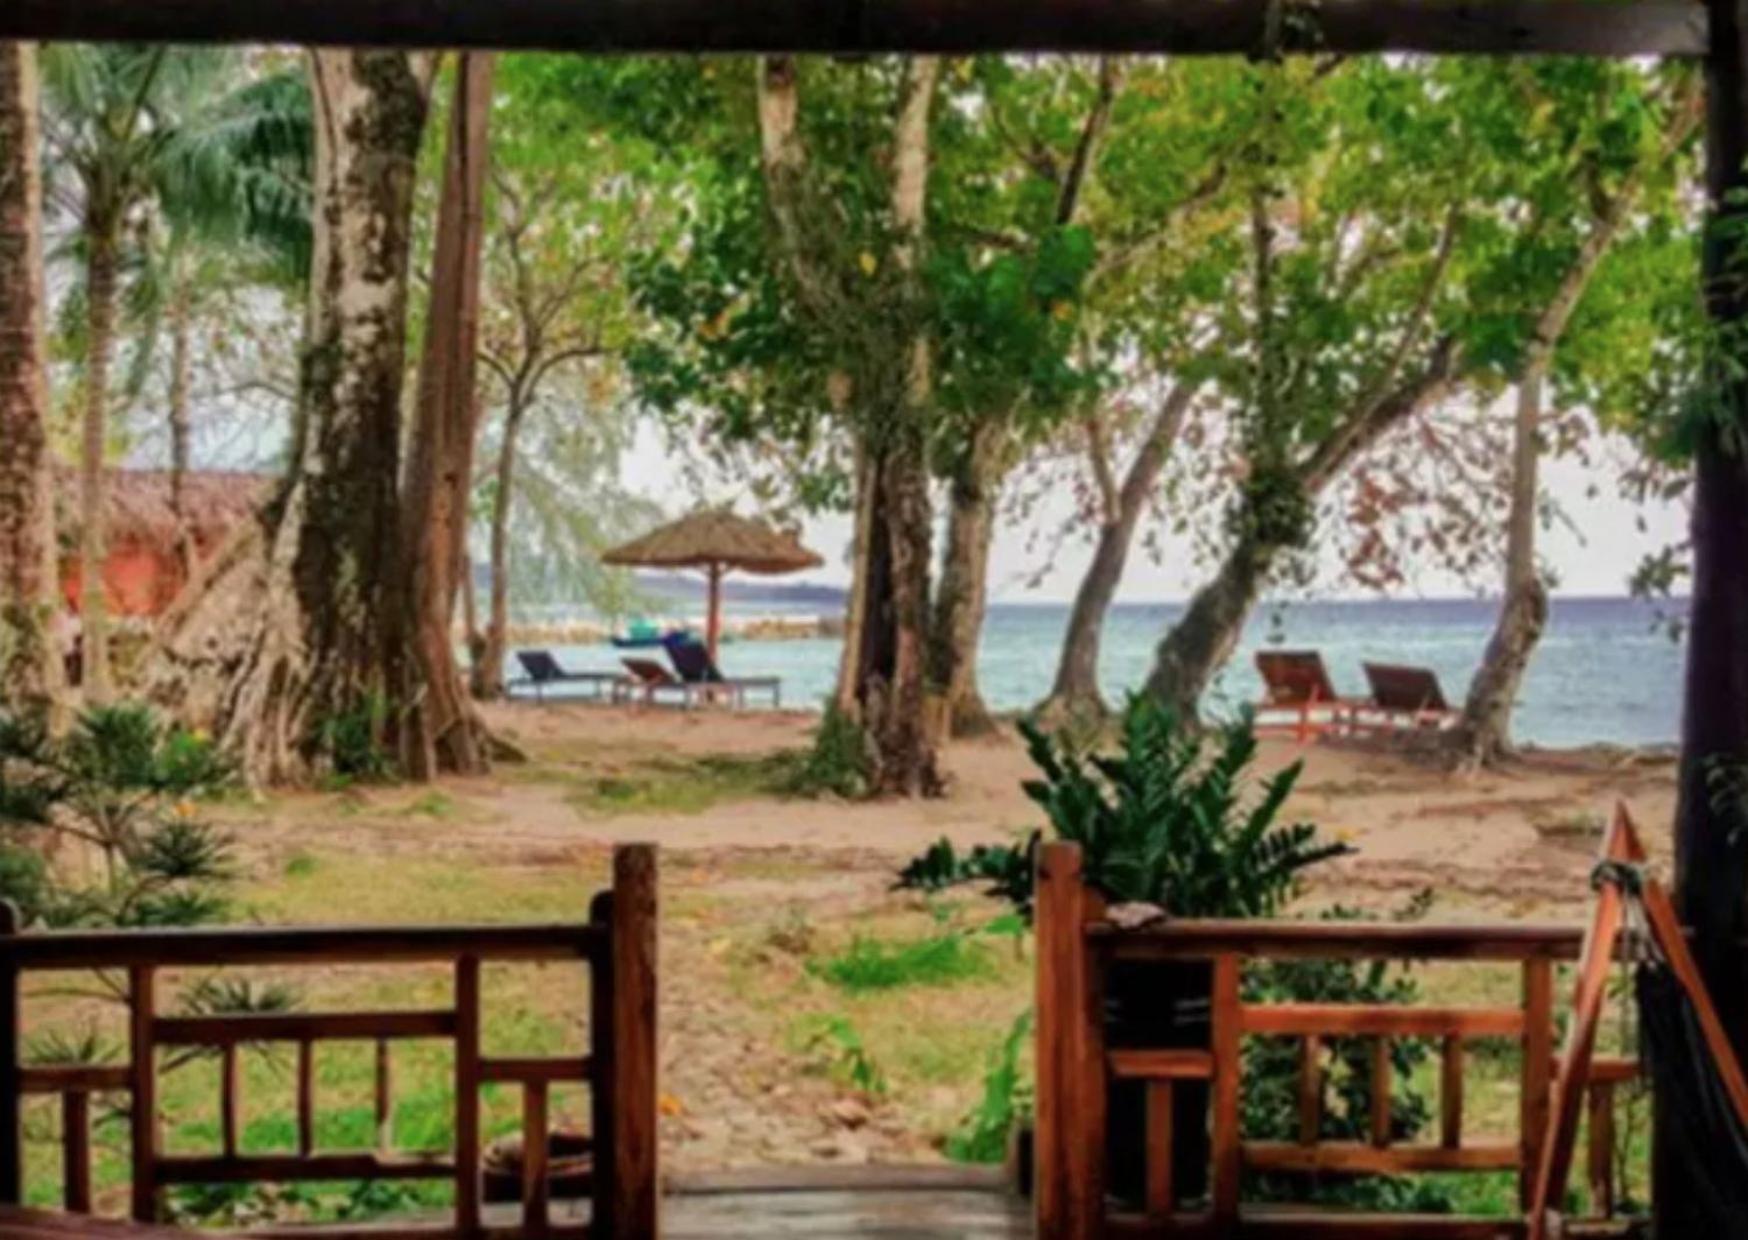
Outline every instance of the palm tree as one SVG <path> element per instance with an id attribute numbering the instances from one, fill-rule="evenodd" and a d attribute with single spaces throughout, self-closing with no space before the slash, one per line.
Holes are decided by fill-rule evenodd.
<path id="1" fill-rule="evenodd" d="M 60 660 L 52 629 L 56 589 L 52 561 L 53 530 L 44 357 L 44 296 L 36 60 L 31 44 L 0 42 L 0 291 L 0 463 L 0 681 L 15 706 L 53 710 L 62 685 Z"/>
<path id="2" fill-rule="evenodd" d="M 101 577 L 105 554 L 103 467 L 112 394 L 111 367 L 123 273 L 137 259 L 155 216 L 180 227 L 238 239 L 252 232 L 276 238 L 290 254 L 308 253 L 307 188 L 299 195 L 296 168 L 308 164 L 309 101 L 278 75 L 252 76 L 249 62 L 237 51 L 101 44 L 52 46 L 43 53 L 44 129 L 51 155 L 52 199 L 76 224 L 75 244 L 83 269 L 83 386 L 79 516 L 86 697 L 101 702 L 110 694 L 106 604 Z"/>

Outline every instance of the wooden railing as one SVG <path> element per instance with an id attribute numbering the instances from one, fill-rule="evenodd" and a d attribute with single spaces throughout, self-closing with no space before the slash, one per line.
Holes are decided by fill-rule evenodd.
<path id="1" fill-rule="evenodd" d="M 1523 1219 L 1357 1215 L 1279 1207 L 1243 1207 L 1239 1196 L 1244 1173 L 1407 1174 L 1437 1172 L 1515 1172 L 1520 1200 L 1527 1201 L 1540 1141 L 1547 1125 L 1555 1064 L 1554 970 L 1558 962 L 1577 958 L 1583 933 L 1577 926 L 1446 926 L 1390 923 L 1165 921 L 1127 930 L 1111 923 L 1099 895 L 1082 881 L 1079 848 L 1055 843 L 1040 852 L 1038 904 L 1036 1213 L 1042 1240 L 1083 1240 L 1110 1235 L 1237 1237 L 1437 1237 L 1485 1240 L 1523 1235 Z M 1495 962 L 1520 968 L 1522 1000 L 1510 1006 L 1430 1007 L 1377 1004 L 1249 1003 L 1241 995 L 1242 969 L 1247 961 L 1283 959 Z M 1109 1048 L 1106 1043 L 1105 978 L 1112 961 L 1211 961 L 1211 1022 L 1207 1049 Z M 1248 1036 L 1288 1037 L 1301 1042 L 1297 1141 L 1245 1141 L 1239 1127 L 1244 1086 L 1243 1039 Z M 1472 1139 L 1465 1132 L 1465 1045 L 1477 1039 L 1506 1039 L 1521 1048 L 1516 1136 L 1509 1141 Z M 1323 1047 L 1328 1039 L 1373 1038 L 1367 1140 L 1322 1140 Z M 1392 1039 L 1428 1039 L 1439 1056 L 1439 1118 L 1435 1141 L 1399 1145 L 1391 1133 Z M 1118 1208 L 1107 1195 L 1107 1118 L 1111 1083 L 1120 1078 L 1146 1083 L 1145 1194 L 1138 1207 Z M 1186 1210 L 1174 1186 L 1173 1094 L 1186 1081 L 1206 1082 L 1210 1097 L 1208 1197 Z M 1613 1214 L 1614 1086 L 1633 1073 L 1633 1064 L 1602 1063 L 1590 1086 L 1589 1178 L 1602 1215 Z"/>
<path id="2" fill-rule="evenodd" d="M 554 1235 L 644 1239 L 657 1235 L 656 935 L 657 907 L 655 849 L 640 845 L 615 849 L 612 888 L 595 896 L 587 922 L 539 925 L 234 928 L 175 931 L 19 933 L 10 907 L 0 914 L 0 1204 L 20 1204 L 24 1190 L 23 1101 L 26 1095 L 60 1096 L 64 1209 L 87 1214 L 92 1208 L 90 1105 L 93 1094 L 124 1094 L 131 1125 L 131 1215 L 142 1222 L 158 1218 L 164 1189 L 187 1184 L 362 1180 L 450 1179 L 456 1188 L 453 1224 L 421 1235 Z M 155 985 L 163 969 L 265 966 L 406 965 L 435 963 L 452 968 L 453 1004 L 440 1010 L 160 1016 Z M 584 961 L 591 969 L 588 1055 L 563 1058 L 493 1058 L 482 1053 L 481 966 L 488 961 Z M 31 972 L 97 970 L 125 972 L 129 1026 L 127 1063 L 112 1066 L 31 1066 L 20 1063 L 22 981 Z M 454 1046 L 454 1150 L 438 1153 L 392 1151 L 392 1042 L 411 1038 L 448 1040 Z M 317 1149 L 314 1048 L 338 1040 L 376 1043 L 374 1096 L 379 1148 L 366 1152 Z M 199 1155 L 165 1154 L 161 1148 L 158 1091 L 162 1048 L 196 1048 L 219 1057 L 220 1149 Z M 296 1050 L 296 1149 L 282 1154 L 244 1153 L 239 1147 L 239 1047 L 287 1043 Z M 548 1104 L 551 1087 L 567 1081 L 589 1084 L 595 1162 L 589 1223 L 554 1225 L 548 1177 Z M 523 1090 L 521 1225 L 488 1230 L 482 1198 L 481 1086 L 490 1082 L 512 1083 Z"/>

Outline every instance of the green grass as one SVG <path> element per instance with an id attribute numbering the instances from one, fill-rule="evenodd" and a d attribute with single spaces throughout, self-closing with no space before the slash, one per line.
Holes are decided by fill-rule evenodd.
<path id="1" fill-rule="evenodd" d="M 981 1134 L 968 1122 L 1006 1095 L 985 1088 L 1003 1043 L 1031 996 L 1032 949 L 974 931 L 997 910 L 979 900 L 951 910 L 904 898 L 844 893 L 841 860 L 771 853 L 702 860 L 674 853 L 663 868 L 664 987 L 720 1006 L 726 1036 L 782 1049 L 782 1070 L 814 1074 L 807 1088 L 877 1093 L 908 1131 L 942 1146 L 954 1135 L 994 1152 L 996 1124 Z M 582 848 L 560 864 L 376 850 L 296 846 L 255 870 L 235 893 L 244 919 L 268 924 L 580 920 L 607 878 L 608 848 Z M 582 1050 L 588 983 L 580 966 L 501 965 L 484 970 L 486 1053 L 540 1055 Z M 188 1205 L 206 1219 L 259 1224 L 263 1207 L 287 1220 L 353 1218 L 447 1206 L 447 1184 L 361 1189 L 346 1184 L 276 1188 L 247 1195 L 209 1190 Z M 273 969 L 259 980 L 293 985 L 306 1012 L 443 1007 L 451 999 L 449 971 L 424 965 L 323 970 Z M 627 762 L 621 778 L 653 785 L 631 799 L 654 813 L 751 795 L 781 776 L 783 757 Z M 452 1134 L 451 1060 L 443 1044 L 411 1042 L 395 1047 L 395 1148 L 404 1151 L 444 1147 Z M 374 1143 L 371 1047 L 339 1045 L 318 1052 L 318 1134 L 323 1149 L 368 1148 Z M 289 1050 L 245 1053 L 242 1146 L 257 1153 L 291 1148 L 295 1108 Z M 1469 1047 L 1464 1133 L 1477 1142 L 1516 1133 L 1517 1048 L 1479 1043 Z M 165 1139 L 172 1150 L 212 1152 L 219 1145 L 217 1069 L 208 1061 L 163 1074 Z M 1507 965 L 1436 964 L 1416 967 L 1426 1005 L 1507 1006 L 1521 1001 L 1521 970 Z M 126 1045 L 119 1005 L 38 993 L 26 1005 L 26 1029 L 33 1039 L 54 1028 L 70 1045 L 95 1023 L 113 1048 Z M 59 1117 L 48 1099 L 27 1104 L 30 1199 L 44 1205 L 59 1201 Z M 126 1121 L 113 1113 L 97 1126 L 95 1178 L 103 1208 L 125 1211 Z M 1505 1217 L 1515 1209 L 1515 1182 L 1507 1175 L 1437 1176 L 1458 1211 Z M 520 1092 L 496 1086 L 483 1094 L 487 1135 L 512 1133 L 519 1124 Z M 166 971 L 160 1010 L 171 1011 L 194 972 Z M 553 1103 L 565 1123 L 586 1120 L 586 1094 L 580 1090 Z M 1632 1130 L 1635 1195 L 1644 1196 L 1644 1128 Z M 390 818 L 420 801 L 376 796 L 372 812 Z M 1428 1099 L 1437 1097 L 1436 1063 L 1427 1064 L 1415 1082 Z M 758 879 L 756 894 L 736 893 L 723 879 Z M 570 794 L 581 789 L 573 766 L 558 787 Z M 56 977 L 31 986 L 34 993 L 79 979 Z M 1619 1036 L 1612 1018 L 1603 1028 L 1610 1054 Z M 706 786 L 685 798 L 675 786 L 690 779 Z M 1030 1073 L 1030 1046 L 1016 1060 L 1023 1080 Z M 796 884 L 774 898 L 766 883 Z"/>
<path id="2" fill-rule="evenodd" d="M 481 976 L 487 1055 L 549 1056 L 583 1051 L 579 1014 L 588 1012 L 587 983 L 581 966 L 488 965 Z M 270 1206 L 275 1217 L 327 1221 L 394 1211 L 440 1209 L 450 1202 L 450 1185 L 439 1182 L 380 1188 L 344 1184 L 258 1189 L 245 1193 L 207 1189 L 179 1192 L 171 1204 L 192 1220 L 245 1224 Z M 392 1047 L 393 1150 L 403 1153 L 445 1150 L 453 1141 L 453 1049 L 442 1041 L 407 1041 Z M 300 1011 L 377 1010 L 445 1006 L 450 1000 L 450 975 L 443 967 L 360 967 L 278 971 L 296 992 Z M 319 1044 L 315 1053 L 316 1148 L 323 1151 L 357 1151 L 377 1146 L 374 1112 L 375 1056 L 370 1043 L 338 1042 Z M 246 1154 L 287 1153 L 296 1149 L 294 1057 L 289 1046 L 245 1047 L 240 1057 L 240 1150 Z M 160 1059 L 159 1096 L 164 1150 L 173 1154 L 214 1154 L 221 1150 L 219 1062 L 211 1055 L 183 1061 Z M 32 1099 L 26 1106 L 28 1200 L 52 1207 L 60 1202 L 59 1115 L 50 1099 Z M 94 1184 L 100 1206 L 121 1207 L 128 1177 L 126 1120 L 118 1108 L 94 1107 Z M 114 1032 L 123 1015 L 119 1004 L 84 999 L 75 1006 L 47 988 L 27 1005 L 27 1018 L 58 1007 L 62 1019 L 30 1022 L 63 1030 L 64 1044 L 82 1029 L 100 1034 L 109 1047 L 124 1045 Z M 482 1090 L 482 1123 L 488 1140 L 520 1130 L 521 1092 L 495 1084 Z M 554 1098 L 557 1122 L 582 1125 L 587 1119 L 586 1093 L 566 1090 Z M 161 1011 L 177 1010 L 179 994 L 200 975 L 177 971 L 178 987 L 160 999 Z M 29 1057 L 48 1048 L 39 1039 Z"/>
<path id="3" fill-rule="evenodd" d="M 423 817 L 441 821 L 453 818 L 459 813 L 460 807 L 454 799 L 440 791 L 430 791 L 420 796 L 399 810 L 399 814 L 406 817 Z"/>
<path id="4" fill-rule="evenodd" d="M 614 773 L 573 776 L 566 800 L 576 811 L 589 816 L 640 814 L 697 814 L 726 802 L 785 795 L 792 782 L 797 756 L 789 753 L 755 755 L 712 755 L 687 760 L 667 758 L 647 759 Z"/>
<path id="5" fill-rule="evenodd" d="M 857 935 L 842 953 L 809 961 L 810 972 L 842 990 L 854 993 L 889 990 L 909 986 L 948 986 L 967 981 L 990 979 L 996 974 L 988 947 L 958 931 L 948 931 L 920 939 L 888 941 Z"/>

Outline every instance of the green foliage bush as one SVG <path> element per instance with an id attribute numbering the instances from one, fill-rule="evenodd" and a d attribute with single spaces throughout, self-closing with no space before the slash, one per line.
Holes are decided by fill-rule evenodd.
<path id="1" fill-rule="evenodd" d="M 1123 712 L 1118 748 L 1112 753 L 1087 753 L 1023 720 L 1020 726 L 1040 778 L 1025 783 L 1025 792 L 1044 809 L 1056 838 L 1081 845 L 1085 878 L 1114 901 L 1149 903 L 1179 917 L 1267 917 L 1277 913 L 1298 888 L 1299 875 L 1307 868 L 1352 851 L 1345 844 L 1323 841 L 1312 823 L 1275 823 L 1303 768 L 1298 762 L 1258 781 L 1250 773 L 1258 748 L 1250 716 L 1208 732 L 1181 726 L 1170 710 L 1151 698 L 1135 694 Z M 978 849 L 961 858 L 945 838 L 901 870 L 898 886 L 930 891 L 977 880 L 1030 916 L 1036 836 L 1023 845 Z"/>
<path id="2" fill-rule="evenodd" d="M 121 926 L 192 925 L 221 919 L 227 908 L 221 888 L 232 874 L 227 840 L 197 819 L 195 799 L 226 787 L 233 770 L 208 737 L 164 722 L 144 705 L 126 704 L 86 710 L 65 736 L 52 735 L 39 717 L 0 715 L 0 828 L 9 829 L 14 843 L 0 856 L 0 883 L 30 920 L 57 926 Z M 56 834 L 97 850 L 103 861 L 102 878 L 75 884 L 46 865 L 31 838 Z"/>
<path id="3" fill-rule="evenodd" d="M 829 702 L 813 737 L 813 743 L 791 779 L 788 791 L 797 796 L 833 795 L 846 799 L 859 799 L 867 796 L 872 786 L 872 763 L 869 739 L 861 725 Z"/>
<path id="4" fill-rule="evenodd" d="M 46 863 L 40 854 L 27 847 L 14 844 L 0 844 L 0 899 L 11 903 L 17 908 L 26 924 L 42 921 L 49 899 L 49 877 Z"/>
<path id="5" fill-rule="evenodd" d="M 382 782 L 394 778 L 397 766 L 385 743 L 389 706 L 387 698 L 378 692 L 363 696 L 351 709 L 336 712 L 317 722 L 310 740 L 315 752 L 326 765 L 332 779 L 342 786 L 354 782 Z"/>
<path id="6" fill-rule="evenodd" d="M 937 894 L 961 885 L 982 883 L 985 894 L 1010 904 L 1027 925 L 1032 919 L 1035 882 L 1034 870 L 1040 835 L 1034 831 L 1021 846 L 976 845 L 966 854 L 959 854 L 950 840 L 943 837 L 902 869 L 894 885 L 895 889 Z"/>

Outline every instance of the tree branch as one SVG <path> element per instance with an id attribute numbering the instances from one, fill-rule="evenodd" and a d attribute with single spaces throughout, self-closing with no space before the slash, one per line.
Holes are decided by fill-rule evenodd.
<path id="1" fill-rule="evenodd" d="M 1099 143 L 1108 126 L 1115 99 L 1122 82 L 1123 70 L 1122 62 L 1114 56 L 1104 56 L 1100 62 L 1097 89 L 1093 104 L 1084 122 L 1068 172 L 1061 182 L 1055 220 L 1058 226 L 1064 227 L 1072 222 Z"/>

